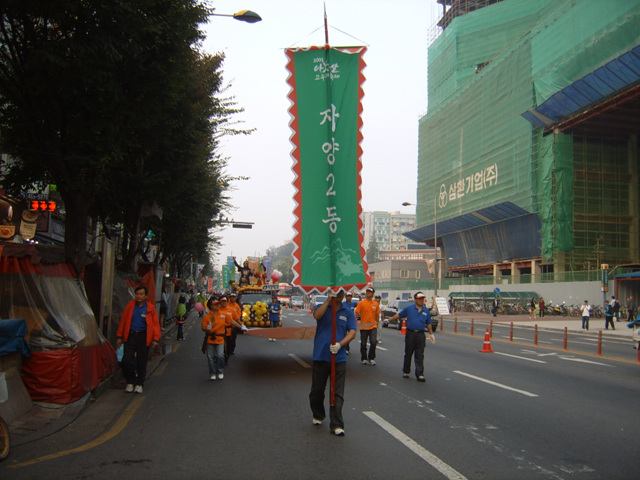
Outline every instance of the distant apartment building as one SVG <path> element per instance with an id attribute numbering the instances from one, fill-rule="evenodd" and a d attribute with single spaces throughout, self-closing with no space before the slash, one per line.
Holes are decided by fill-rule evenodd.
<path id="1" fill-rule="evenodd" d="M 379 251 L 388 250 L 405 250 L 409 244 L 414 243 L 413 241 L 403 235 L 403 233 L 416 229 L 416 218 L 415 214 L 405 214 L 398 212 L 390 212 L 376 211 L 374 212 L 364 212 L 363 224 L 364 232 L 364 244 L 366 249 L 370 244 L 372 239 L 375 239 Z"/>

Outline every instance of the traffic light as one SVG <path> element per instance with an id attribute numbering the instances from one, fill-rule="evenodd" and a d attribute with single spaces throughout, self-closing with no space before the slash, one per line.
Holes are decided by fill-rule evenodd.
<path id="1" fill-rule="evenodd" d="M 50 212 L 54 212 L 56 209 L 56 201 L 42 201 L 34 200 L 30 202 L 30 210 L 35 211 Z"/>

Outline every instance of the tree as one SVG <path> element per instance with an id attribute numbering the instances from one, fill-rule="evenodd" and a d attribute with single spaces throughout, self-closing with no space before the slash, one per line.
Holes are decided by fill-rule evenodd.
<path id="1" fill-rule="evenodd" d="M 208 10 L 196 1 L 156 0 L 85 0 L 81 2 L 38 2 L 6 0 L 0 4 L 0 131 L 3 150 L 18 161 L 3 168 L 4 186 L 16 192 L 38 181 L 57 184 L 66 210 L 65 249 L 67 258 L 79 272 L 83 270 L 87 246 L 87 219 L 92 216 L 123 224 L 128 238 L 126 254 L 140 251 L 144 229 L 140 214 L 145 204 L 156 202 L 165 210 L 160 231 L 169 248 L 180 249 L 178 239 L 170 240 L 169 228 L 177 228 L 170 210 L 186 206 L 177 201 L 185 196 L 185 187 L 193 184 L 197 175 L 202 175 L 216 185 L 205 190 L 203 202 L 208 202 L 212 212 L 199 218 L 203 228 L 192 231 L 196 241 L 190 247 L 191 253 L 204 250 L 213 216 L 221 206 L 223 188 L 218 183 L 221 169 L 213 152 L 217 143 L 213 133 L 224 131 L 230 109 L 212 96 L 220 90 L 221 80 L 217 71 L 223 58 L 200 56 L 195 46 L 202 37 L 198 25 L 206 20 Z"/>
<path id="2" fill-rule="evenodd" d="M 366 253 L 367 261 L 370 264 L 379 262 L 379 249 L 376 240 L 374 236 L 372 236 L 369 243 Z"/>

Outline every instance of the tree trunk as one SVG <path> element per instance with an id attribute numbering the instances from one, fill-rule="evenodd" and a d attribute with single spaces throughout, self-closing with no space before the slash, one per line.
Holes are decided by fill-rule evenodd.
<path id="1" fill-rule="evenodd" d="M 87 259 L 87 228 L 89 215 L 88 214 L 89 202 L 80 195 L 65 194 L 61 192 L 64 202 L 66 211 L 65 226 L 65 254 L 66 260 L 72 264 L 78 276 L 82 273 Z"/>

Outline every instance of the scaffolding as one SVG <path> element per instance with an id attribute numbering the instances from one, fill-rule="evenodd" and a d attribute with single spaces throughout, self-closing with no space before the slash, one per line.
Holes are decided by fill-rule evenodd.
<path id="1" fill-rule="evenodd" d="M 616 111 L 608 112 L 608 121 L 590 117 L 591 129 L 578 122 L 563 131 L 536 129 L 520 115 L 540 105 L 556 93 L 640 44 L 640 2 L 633 0 L 606 2 L 594 0 L 511 0 L 488 2 L 470 1 L 438 2 L 450 7 L 441 20 L 444 30 L 429 49 L 429 110 L 419 123 L 418 204 L 430 204 L 437 197 L 439 223 L 507 201 L 539 218 L 539 238 L 520 238 L 517 232 L 500 233 L 516 242 L 537 241 L 536 249 L 547 271 L 580 271 L 600 268 L 600 264 L 620 265 L 640 262 L 638 147 L 638 123 L 623 122 L 627 127 L 606 128 L 616 117 Z M 417 210 L 417 224 L 422 227 L 434 221 L 433 208 L 428 206 Z M 495 251 L 491 261 L 499 263 L 508 252 Z M 630 110 L 638 118 L 638 102 Z"/>

